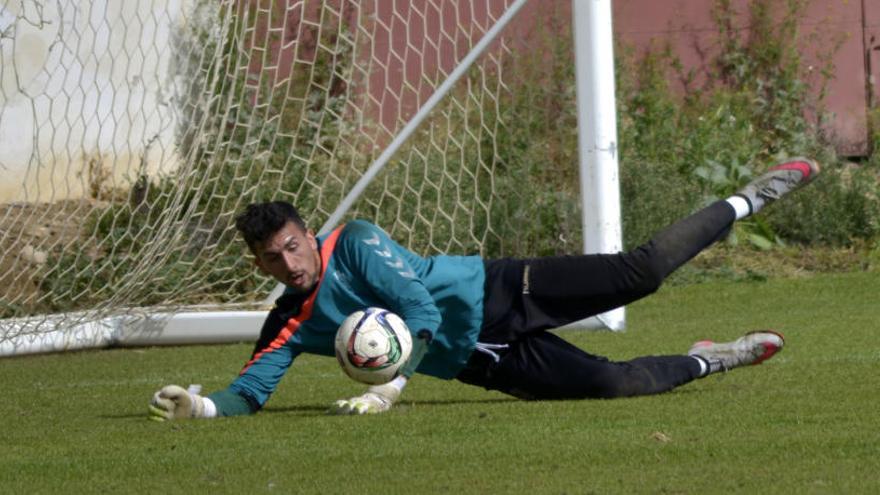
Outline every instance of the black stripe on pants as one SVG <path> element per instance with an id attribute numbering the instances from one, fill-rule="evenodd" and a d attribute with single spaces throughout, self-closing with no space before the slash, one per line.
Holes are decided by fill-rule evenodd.
<path id="1" fill-rule="evenodd" d="M 544 331 L 586 318 L 632 302 L 656 291 L 668 275 L 728 232 L 735 218 L 734 209 L 724 201 L 719 201 L 663 230 L 642 246 L 625 253 L 553 257 L 529 259 L 486 260 L 486 281 L 484 301 L 484 321 L 479 340 L 483 342 L 510 345 L 509 349 L 500 353 L 501 359 L 497 364 L 490 356 L 475 351 L 465 370 L 458 377 L 461 381 L 527 398 L 605 398 L 659 393 L 695 379 L 700 371 L 697 361 L 685 356 L 650 356 L 624 362 L 613 362 L 601 357 L 591 355 Z"/>

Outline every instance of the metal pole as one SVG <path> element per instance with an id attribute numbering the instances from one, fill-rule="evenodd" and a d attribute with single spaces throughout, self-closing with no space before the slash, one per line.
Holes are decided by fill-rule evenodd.
<path id="1" fill-rule="evenodd" d="M 573 22 L 575 46 L 580 172 L 582 208 L 583 244 L 584 253 L 614 253 L 622 250 L 622 238 L 617 146 L 617 126 L 615 96 L 615 74 L 611 0 L 573 0 Z M 625 323 L 624 308 L 619 308 L 597 317 L 610 330 L 623 330 Z"/>

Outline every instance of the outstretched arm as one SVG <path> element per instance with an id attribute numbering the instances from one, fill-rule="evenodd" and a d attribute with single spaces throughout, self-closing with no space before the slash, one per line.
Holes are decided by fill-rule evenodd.
<path id="1" fill-rule="evenodd" d="M 242 370 L 237 378 L 227 389 L 215 392 L 205 397 L 198 395 L 200 391 L 192 386 L 188 391 L 177 385 L 169 385 L 156 392 L 152 398 L 149 408 L 150 418 L 158 421 L 191 418 L 211 418 L 219 416 L 230 416 L 250 414 L 258 411 L 274 391 L 278 383 L 292 364 L 297 354 L 287 342 L 290 333 L 284 331 L 284 324 L 289 314 L 284 314 L 276 307 L 269 313 L 251 357 Z"/>
<path id="2" fill-rule="evenodd" d="M 200 387 L 191 385 L 189 389 L 184 389 L 177 385 L 167 385 L 154 394 L 149 405 L 149 419 L 156 421 L 197 418 L 207 418 L 216 416 L 216 406 L 212 401 L 203 397 L 198 394 Z"/>
<path id="3" fill-rule="evenodd" d="M 199 395 L 198 386 L 190 386 L 187 390 L 177 385 L 169 385 L 156 392 L 150 402 L 149 409 L 149 419 L 156 421 L 187 419 L 212 418 L 219 416 L 229 416 L 250 414 L 258 410 L 244 397 L 228 389 L 213 393 L 207 397 Z"/>

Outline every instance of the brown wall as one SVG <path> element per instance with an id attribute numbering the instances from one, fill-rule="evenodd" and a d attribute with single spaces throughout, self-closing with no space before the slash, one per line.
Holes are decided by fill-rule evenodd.
<path id="1" fill-rule="evenodd" d="M 441 2 L 425 0 L 360 2 L 356 0 L 276 0 L 268 11 L 273 11 L 270 31 L 275 31 L 272 53 L 266 61 L 254 60 L 250 71 L 258 73 L 260 64 L 283 78 L 298 70 L 293 61 L 313 59 L 314 24 L 320 16 L 321 5 L 330 6 L 341 22 L 353 19 L 356 8 L 380 20 L 371 42 L 375 48 L 368 81 L 365 85 L 367 114 L 377 116 L 390 136 L 412 116 L 431 94 L 431 85 L 424 85 L 424 78 L 441 80 L 469 50 L 468 37 L 478 38 L 501 13 L 509 1 L 445 0 Z M 833 115 L 827 129 L 841 154 L 855 156 L 868 154 L 867 109 L 880 99 L 876 81 L 880 79 L 880 0 L 812 0 L 797 33 L 804 62 L 817 69 L 807 77 L 817 95 L 822 80 L 819 69 L 825 66 L 819 56 L 841 43 L 832 58 L 833 71 L 824 105 Z M 711 17 L 712 0 L 612 0 L 616 42 L 633 46 L 638 52 L 668 41 L 683 62 L 685 71 L 694 70 L 699 81 L 711 76 L 706 62 L 718 48 L 718 33 Z M 571 0 L 531 0 L 504 33 L 513 53 L 520 49 L 529 49 L 527 41 L 542 13 L 549 12 L 566 21 L 557 24 L 570 30 Z M 736 11 L 742 13 L 734 24 L 745 36 L 748 31 L 748 0 L 730 0 Z M 247 5 L 268 5 L 270 0 L 242 0 Z M 682 91 L 686 91 L 673 73 L 669 79 Z"/>
<path id="2" fill-rule="evenodd" d="M 868 151 L 867 109 L 872 101 L 878 98 L 877 86 L 874 82 L 880 75 L 880 0 L 812 0 L 800 25 L 798 37 L 804 62 L 816 68 L 809 81 L 817 92 L 821 78 L 817 71 L 822 65 L 817 55 L 830 50 L 839 41 L 840 46 L 833 56 L 833 74 L 824 107 L 834 115 L 827 129 L 841 154 L 855 156 L 865 155 Z M 705 78 L 707 71 L 705 61 L 717 48 L 717 32 L 710 15 L 710 0 L 614 0 L 615 30 L 618 42 L 628 43 L 643 50 L 653 43 L 669 41 L 687 69 L 694 69 Z M 731 0 L 737 12 L 747 12 L 748 0 Z M 748 28 L 746 15 L 741 15 L 735 26 L 745 33 Z M 873 80 L 868 78 L 867 70 L 870 70 Z M 865 68 L 870 60 L 870 69 Z"/>
<path id="3" fill-rule="evenodd" d="M 361 58 L 357 63 L 368 73 L 353 74 L 358 80 L 358 90 L 365 99 L 358 103 L 365 113 L 382 124 L 381 134 L 392 137 L 432 95 L 434 90 L 469 52 L 471 48 L 506 10 L 506 1 L 460 0 L 411 0 L 403 1 L 379 0 L 373 1 L 343 0 L 240 0 L 239 7 L 252 9 L 251 15 L 257 18 L 257 27 L 252 34 L 254 46 L 261 46 L 268 40 L 270 53 L 252 58 L 248 71 L 280 82 L 299 72 L 309 71 L 317 55 L 315 47 L 320 35 L 324 37 L 323 43 L 335 43 L 338 38 L 333 32 L 341 25 L 356 26 L 358 18 L 376 20 L 375 24 L 368 23 L 369 32 L 353 31 L 349 35 Z M 534 15 L 519 16 L 527 24 Z M 331 95 L 338 88 L 330 88 Z"/>

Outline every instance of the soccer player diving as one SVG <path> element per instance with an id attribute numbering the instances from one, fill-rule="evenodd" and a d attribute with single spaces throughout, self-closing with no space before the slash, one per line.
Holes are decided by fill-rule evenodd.
<path id="1" fill-rule="evenodd" d="M 644 356 L 626 361 L 613 361 L 586 352 L 547 331 L 630 303 L 655 292 L 669 274 L 725 235 L 736 220 L 752 215 L 782 196 L 812 181 L 820 171 L 817 162 L 799 157 L 774 166 L 731 197 L 716 202 L 660 231 L 649 241 L 629 252 L 525 259 L 482 259 L 477 256 L 418 256 L 393 241 L 383 230 L 363 220 L 352 221 L 319 238 L 308 228 L 292 204 L 276 202 L 249 205 L 236 219 L 236 226 L 255 257 L 255 266 L 287 287 L 266 318 L 250 359 L 228 387 L 205 396 L 172 384 L 155 393 L 149 405 L 150 419 L 208 418 L 256 413 L 263 407 L 299 353 L 333 356 L 335 331 L 350 313 L 370 307 L 383 307 L 401 316 L 413 335 L 413 351 L 400 376 L 386 384 L 369 387 L 363 395 L 334 402 L 329 411 L 338 414 L 378 413 L 390 410 L 415 372 L 450 379 L 530 400 L 613 398 L 662 393 L 710 374 L 762 362 L 783 349 L 783 335 L 770 330 L 752 331 L 731 342 L 697 341 L 685 355 Z"/>

